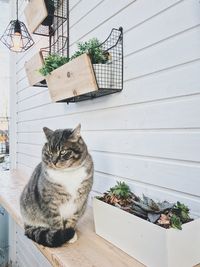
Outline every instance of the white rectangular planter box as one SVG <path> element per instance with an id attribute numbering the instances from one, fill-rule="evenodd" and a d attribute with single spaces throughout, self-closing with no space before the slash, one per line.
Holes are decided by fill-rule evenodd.
<path id="1" fill-rule="evenodd" d="M 93 205 L 95 228 L 96 233 L 124 251 L 148 267 L 192 267 L 199 263 L 200 263 L 200 218 L 183 225 L 182 230 L 170 229 L 165 229 L 129 213 L 94 198 Z"/>

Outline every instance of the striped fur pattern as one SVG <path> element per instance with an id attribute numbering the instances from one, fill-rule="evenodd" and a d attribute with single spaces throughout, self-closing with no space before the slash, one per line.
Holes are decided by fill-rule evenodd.
<path id="1" fill-rule="evenodd" d="M 42 151 L 42 162 L 37 165 L 28 183 L 25 187 L 21 195 L 20 202 L 21 213 L 24 221 L 25 231 L 26 236 L 39 244 L 50 247 L 57 247 L 70 240 L 74 239 L 76 225 L 79 219 L 83 214 L 85 210 L 89 193 L 91 189 L 93 181 L 93 164 L 91 156 L 88 152 L 87 147 L 80 133 L 80 124 L 74 130 L 68 129 L 53 131 L 47 128 L 43 129 L 47 139 Z"/>

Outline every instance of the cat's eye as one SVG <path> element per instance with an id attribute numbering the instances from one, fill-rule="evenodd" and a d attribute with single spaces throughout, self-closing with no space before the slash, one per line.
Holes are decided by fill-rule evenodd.
<path id="1" fill-rule="evenodd" d="M 65 154 L 70 152 L 71 154 L 70 150 L 61 150 L 60 154 L 62 155 L 66 155 Z"/>

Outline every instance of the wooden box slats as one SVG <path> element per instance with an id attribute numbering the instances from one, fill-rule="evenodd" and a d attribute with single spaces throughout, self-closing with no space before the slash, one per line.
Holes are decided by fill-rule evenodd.
<path id="1" fill-rule="evenodd" d="M 96 80 L 92 65 L 90 58 L 87 54 L 84 54 L 55 70 L 49 75 L 46 78 L 47 83 L 52 100 L 56 102 L 59 101 L 65 100 L 72 97 L 84 94 L 98 90 L 98 86 Z"/>
<path id="2" fill-rule="evenodd" d="M 25 68 L 27 75 L 29 83 L 31 86 L 35 85 L 45 79 L 46 78 L 39 73 L 39 69 L 43 66 L 43 61 L 44 63 L 43 57 L 41 52 L 39 52 L 33 56 L 30 60 L 25 63 Z"/>
<path id="3" fill-rule="evenodd" d="M 37 29 L 47 16 L 48 14 L 46 6 L 44 0 L 30 0 L 30 1 L 27 5 L 24 11 L 28 26 L 29 29 L 32 34 L 36 29 Z"/>

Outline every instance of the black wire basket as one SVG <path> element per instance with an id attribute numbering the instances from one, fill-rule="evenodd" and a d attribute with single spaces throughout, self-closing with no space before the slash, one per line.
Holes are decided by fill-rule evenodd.
<path id="1" fill-rule="evenodd" d="M 55 34 L 55 33 L 59 28 L 61 26 L 68 20 L 69 10 L 69 5 L 68 0 L 44 0 L 45 5 L 47 10 L 48 15 L 47 16 L 37 29 L 32 33 L 34 34 L 44 36 L 51 36 Z M 64 34 L 65 33 L 61 34 L 64 35 Z"/>
<path id="2" fill-rule="evenodd" d="M 118 29 L 113 28 L 110 34 L 106 40 L 100 45 L 104 53 L 108 55 L 109 59 L 106 63 L 102 64 L 93 64 L 93 68 L 95 75 L 96 81 L 98 86 L 98 90 L 96 91 L 77 96 L 64 100 L 58 102 L 64 102 L 71 103 L 78 102 L 103 96 L 111 94 L 122 91 L 123 87 L 123 28 L 121 27 Z"/>

